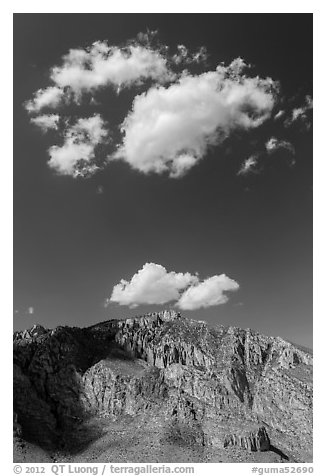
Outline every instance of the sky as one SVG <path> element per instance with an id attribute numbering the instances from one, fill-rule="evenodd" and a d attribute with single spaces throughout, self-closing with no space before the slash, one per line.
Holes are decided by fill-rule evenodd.
<path id="1" fill-rule="evenodd" d="M 252 328 L 268 335 L 276 335 L 312 348 L 312 14 L 210 14 L 14 14 L 14 329 L 26 328 L 37 322 L 47 327 L 60 325 L 85 326 L 110 318 L 121 318 L 164 309 L 176 309 L 187 317 L 210 323 Z"/>

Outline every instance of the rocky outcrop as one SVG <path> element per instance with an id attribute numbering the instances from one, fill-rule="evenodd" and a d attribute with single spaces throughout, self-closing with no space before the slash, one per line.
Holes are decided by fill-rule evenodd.
<path id="1" fill-rule="evenodd" d="M 241 434 L 232 434 L 225 437 L 224 443 L 224 447 L 233 446 L 238 446 L 246 449 L 252 451 L 268 451 L 270 448 L 270 441 L 265 427 L 259 427 L 258 429 Z"/>
<path id="2" fill-rule="evenodd" d="M 27 339 L 31 339 L 45 334 L 50 331 L 47 330 L 42 326 L 38 324 L 34 324 L 31 329 L 22 331 L 20 332 L 15 332 L 14 335 L 14 340 Z"/>
<path id="3" fill-rule="evenodd" d="M 274 438 L 273 445 L 281 444 L 284 450 L 312 448 L 312 353 L 282 339 L 263 336 L 251 330 L 220 326 L 208 327 L 206 323 L 187 319 L 174 312 L 162 312 L 121 320 L 109 320 L 84 329 L 63 327 L 47 330 L 38 326 L 24 333 L 14 333 L 14 407 L 24 438 L 44 444 L 56 445 L 63 440 L 63 435 L 76 425 L 92 416 L 116 419 L 125 415 L 134 416 L 145 414 L 165 424 L 183 440 L 206 446 L 225 447 L 235 445 L 254 451 L 267 449 L 268 434 Z"/>

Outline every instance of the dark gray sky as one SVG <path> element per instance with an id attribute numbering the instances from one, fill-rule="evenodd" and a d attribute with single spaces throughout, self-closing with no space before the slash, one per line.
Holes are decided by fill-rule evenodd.
<path id="1" fill-rule="evenodd" d="M 49 87 L 49 69 L 62 63 L 62 56 L 72 48 L 84 48 L 97 41 L 108 40 L 108 44 L 119 45 L 147 30 L 158 30 L 159 41 L 173 49 L 180 43 L 193 50 L 204 45 L 209 55 L 206 65 L 193 70 L 192 75 L 214 70 L 220 62 L 227 64 L 239 56 L 254 66 L 251 75 L 272 78 L 280 83 L 279 101 L 274 110 L 286 110 L 285 115 L 305 104 L 307 95 L 312 97 L 312 15 L 308 14 L 100 14 L 15 14 L 14 26 L 14 329 L 26 328 L 36 322 L 49 327 L 65 324 L 83 326 L 109 318 L 128 316 L 170 307 L 174 304 L 142 305 L 134 309 L 114 303 L 104 306 L 105 299 L 111 295 L 112 289 L 122 278 L 129 280 L 147 262 L 159 263 L 169 271 L 198 273 L 201 279 L 224 273 L 239 284 L 239 290 L 228 295 L 230 299 L 225 304 L 181 312 L 189 317 L 215 323 L 253 328 L 270 335 L 279 335 L 292 341 L 312 347 L 312 128 L 300 119 L 287 126 L 283 120 L 267 119 L 262 126 L 249 131 L 237 130 L 229 135 L 223 143 L 208 149 L 198 164 L 177 180 L 165 173 L 145 175 L 122 161 L 115 161 L 88 178 L 75 178 L 58 174 L 48 166 L 48 147 L 59 143 L 54 131 L 44 134 L 32 123 L 24 105 L 38 89 Z M 113 90 L 101 89 L 97 98 L 96 109 L 112 127 L 120 124 L 131 109 L 133 97 L 147 90 L 131 87 L 117 94 Z M 251 173 L 237 174 L 244 160 L 256 154 L 259 158 L 258 167 Z M 294 154 L 287 146 L 280 147 L 271 154 L 266 152 L 265 145 L 272 136 L 296 149 Z M 89 116 L 90 105 L 80 102 L 78 115 Z M 69 113 L 74 115 L 76 106 L 70 106 Z"/>

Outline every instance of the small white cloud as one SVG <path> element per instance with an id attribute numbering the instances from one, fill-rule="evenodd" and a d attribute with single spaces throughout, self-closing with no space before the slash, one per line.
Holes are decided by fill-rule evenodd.
<path id="1" fill-rule="evenodd" d="M 289 141 L 283 140 L 278 139 L 274 137 L 272 137 L 266 142 L 265 146 L 268 153 L 272 153 L 282 148 L 287 150 L 291 153 L 293 154 L 295 153 L 295 149 L 294 147 Z"/>
<path id="2" fill-rule="evenodd" d="M 110 85 L 120 89 L 136 83 L 140 83 L 147 79 L 151 79 L 159 82 L 163 82 L 171 78 L 171 73 L 168 68 L 166 58 L 158 51 L 156 51 L 147 46 L 131 44 L 123 48 L 115 46 L 109 46 L 107 42 L 99 41 L 92 44 L 91 48 L 83 49 L 71 49 L 68 54 L 64 56 L 62 65 L 53 67 L 51 74 L 51 79 L 58 88 L 67 88 L 79 98 L 81 93 L 94 91 Z"/>
<path id="3" fill-rule="evenodd" d="M 44 89 L 41 89 L 36 92 L 33 99 L 25 103 L 26 110 L 30 113 L 38 112 L 45 108 L 54 108 L 58 107 L 61 103 L 65 95 L 64 91 L 60 88 L 56 86 L 51 86 Z"/>
<path id="4" fill-rule="evenodd" d="M 312 109 L 313 107 L 313 102 L 311 96 L 307 95 L 305 98 L 304 104 L 301 107 L 295 108 L 292 111 L 291 117 L 286 120 L 285 124 L 287 127 L 298 121 L 299 121 L 304 124 L 307 129 L 311 128 L 310 127 L 310 123 L 308 119 L 308 111 Z"/>
<path id="5" fill-rule="evenodd" d="M 158 30 L 152 30 L 146 29 L 148 30 L 144 33 L 145 32 L 139 32 L 136 36 L 136 42 L 145 46 L 150 46 L 158 36 Z"/>
<path id="6" fill-rule="evenodd" d="M 202 307 L 207 307 L 225 303 L 228 299 L 224 293 L 227 291 L 233 291 L 239 288 L 239 284 L 225 275 L 215 276 L 200 282 L 198 276 L 188 273 L 177 273 L 173 271 L 169 272 L 163 266 L 153 263 L 147 263 L 128 281 L 123 279 L 114 287 L 110 298 L 107 302 L 115 302 L 121 305 L 127 305 L 131 307 L 136 307 L 142 304 L 164 304 L 168 302 L 175 301 L 175 305 L 181 309 L 193 310 Z"/>
<path id="7" fill-rule="evenodd" d="M 185 46 L 181 44 L 182 45 L 178 45 L 177 48 L 178 51 L 172 58 L 175 64 L 179 64 L 186 61 L 187 58 L 189 54 L 188 50 Z"/>
<path id="8" fill-rule="evenodd" d="M 27 311 L 27 314 L 32 315 L 34 314 L 34 307 L 30 306 Z"/>
<path id="9" fill-rule="evenodd" d="M 31 122 L 40 127 L 43 132 L 45 132 L 51 129 L 54 130 L 58 130 L 58 125 L 60 118 L 60 116 L 56 114 L 52 114 L 48 115 L 43 115 L 31 118 Z"/>
<path id="10" fill-rule="evenodd" d="M 258 156 L 257 155 L 253 155 L 246 159 L 242 164 L 237 174 L 238 175 L 247 175 L 247 174 L 255 171 L 258 160 Z"/>
<path id="11" fill-rule="evenodd" d="M 98 168 L 94 162 L 95 156 L 95 150 L 98 145 L 104 142 L 109 132 L 105 128 L 105 124 L 100 115 L 97 114 L 89 118 L 79 118 L 76 123 L 65 130 L 64 143 L 60 146 L 53 146 L 49 148 L 50 159 L 48 165 L 62 175 L 69 175 L 74 177 L 90 175 L 94 173 Z"/>
<path id="12" fill-rule="evenodd" d="M 277 120 L 284 116 L 285 112 L 284 110 L 279 110 L 274 117 L 274 120 Z"/>
<path id="13" fill-rule="evenodd" d="M 116 158 L 126 161 L 135 169 L 144 173 L 159 173 L 168 172 L 171 177 L 180 177 L 203 158 L 209 146 L 219 144 L 236 129 L 248 130 L 259 126 L 270 116 L 274 103 L 274 94 L 276 85 L 271 79 L 251 78 L 241 74 L 246 65 L 240 57 L 227 66 L 219 65 L 216 70 L 196 76 L 185 75 L 178 82 L 167 87 L 153 87 L 143 94 L 135 97 L 131 111 L 123 122 L 122 131 L 124 135 L 123 142 L 115 155 Z"/>
<path id="14" fill-rule="evenodd" d="M 207 50 L 206 48 L 202 46 L 192 55 L 192 61 L 196 63 L 204 63 L 206 60 L 207 62 L 208 56 Z"/>
<path id="15" fill-rule="evenodd" d="M 192 285 L 184 292 L 176 304 L 176 306 L 183 310 L 192 310 L 224 304 L 228 301 L 228 297 L 224 292 L 231 291 L 235 291 L 239 289 L 239 284 L 235 281 L 231 279 L 224 274 L 220 275 L 216 275 L 206 279 L 203 282 Z"/>
<path id="16" fill-rule="evenodd" d="M 79 175 L 79 172 L 76 168 L 77 163 L 82 163 L 85 167 L 94 157 L 94 145 L 87 143 L 76 143 L 73 138 L 67 138 L 62 146 L 51 146 L 49 149 L 50 160 L 48 162 L 49 166 L 61 175 L 69 175 L 75 177 Z M 91 171 L 94 171 L 93 167 Z"/>
<path id="17" fill-rule="evenodd" d="M 172 58 L 172 62 L 177 65 L 188 65 L 194 63 L 202 63 L 206 61 L 207 59 L 207 51 L 205 47 L 201 47 L 196 51 L 192 54 L 185 45 L 181 44 L 177 46 L 177 52 Z"/>

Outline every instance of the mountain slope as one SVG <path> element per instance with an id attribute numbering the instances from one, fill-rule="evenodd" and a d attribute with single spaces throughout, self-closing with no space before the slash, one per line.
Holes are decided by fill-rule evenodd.
<path id="1" fill-rule="evenodd" d="M 251 330 L 220 326 L 210 327 L 204 322 L 186 319 L 174 312 L 163 312 L 122 320 L 110 320 L 84 329 L 61 327 L 50 331 L 35 325 L 31 330 L 14 333 L 14 408 L 23 441 L 42 446 L 47 451 L 60 451 L 56 457 L 79 461 L 91 447 L 97 455 L 96 462 L 106 457 L 105 448 L 109 445 L 112 451 L 111 435 L 121 431 L 124 436 L 120 443 L 120 450 L 128 440 L 127 448 L 132 452 L 130 441 L 136 441 L 140 428 L 146 428 L 143 440 L 151 433 L 155 441 L 184 448 L 189 452 L 189 461 L 212 461 L 207 455 L 214 454 L 223 460 L 238 461 L 237 455 L 258 459 L 267 456 L 306 462 L 312 460 L 312 353 L 280 338 L 266 337 Z M 153 461 L 154 453 L 148 455 L 143 444 L 139 461 Z M 161 458 L 174 458 L 170 452 Z M 257 450 L 268 452 L 258 456 Z"/>

